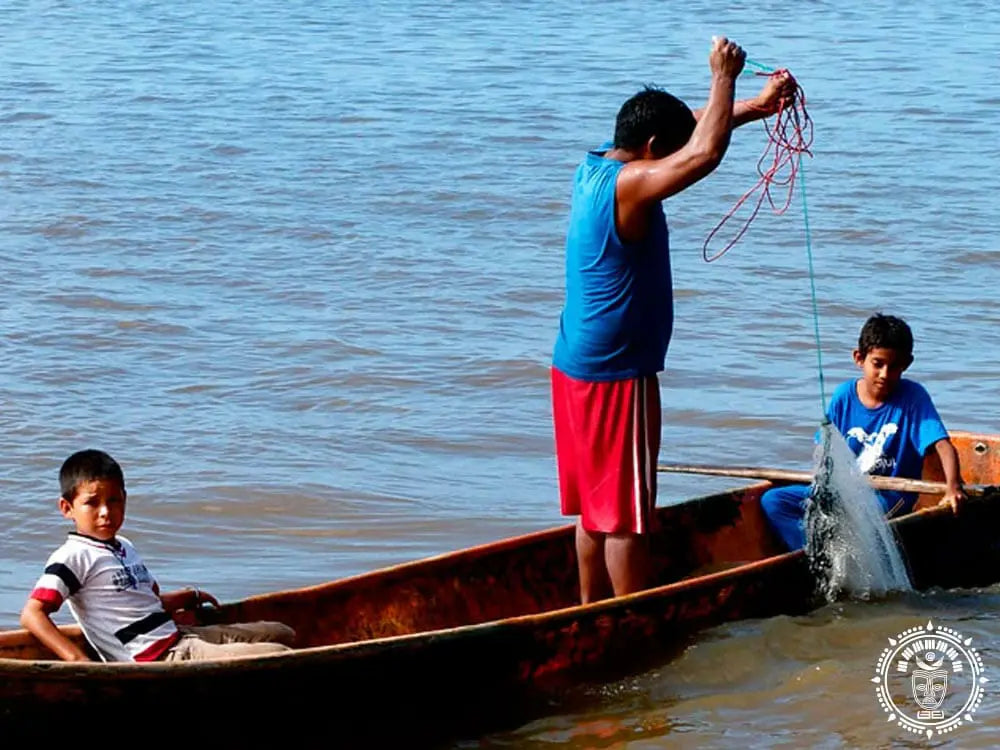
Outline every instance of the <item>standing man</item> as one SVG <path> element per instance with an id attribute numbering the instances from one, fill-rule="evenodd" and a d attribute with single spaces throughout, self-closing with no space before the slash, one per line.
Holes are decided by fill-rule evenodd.
<path id="1" fill-rule="evenodd" d="M 693 112 L 680 100 L 664 91 L 648 87 L 625 102 L 618 114 L 612 146 L 588 153 L 576 172 L 566 246 L 566 295 L 551 370 L 554 425 L 562 514 L 577 515 L 576 542 L 582 603 L 635 592 L 648 586 L 648 534 L 654 515 L 661 418 L 658 372 L 662 370 L 672 329 L 673 309 L 668 230 L 660 202 L 705 177 L 719 165 L 727 149 L 732 128 L 774 114 L 794 93 L 794 80 L 786 72 L 772 75 L 756 99 L 734 102 L 735 80 L 742 70 L 746 55 L 738 45 L 723 38 L 714 40 L 709 59 L 712 79 L 706 108 Z"/>

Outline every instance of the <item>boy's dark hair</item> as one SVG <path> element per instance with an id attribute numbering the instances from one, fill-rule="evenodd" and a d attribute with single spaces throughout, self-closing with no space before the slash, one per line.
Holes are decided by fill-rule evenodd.
<path id="1" fill-rule="evenodd" d="M 119 464 L 109 455 L 102 451 L 94 449 L 87 449 L 76 452 L 64 461 L 59 473 L 61 497 L 71 504 L 74 500 L 78 488 L 81 483 L 105 479 L 117 481 L 124 491 L 125 483 L 123 472 Z"/>
<path id="2" fill-rule="evenodd" d="M 693 113 L 683 101 L 663 90 L 652 86 L 647 86 L 623 104 L 617 115 L 614 137 L 614 147 L 632 151 L 640 149 L 655 135 L 654 147 L 657 156 L 665 156 L 681 148 L 690 138 L 696 124 Z"/>
<path id="3" fill-rule="evenodd" d="M 869 318 L 862 327 L 858 342 L 858 352 L 863 359 L 871 349 L 878 348 L 892 349 L 912 359 L 913 343 L 913 336 L 910 328 L 904 320 L 893 316 L 877 313 Z"/>

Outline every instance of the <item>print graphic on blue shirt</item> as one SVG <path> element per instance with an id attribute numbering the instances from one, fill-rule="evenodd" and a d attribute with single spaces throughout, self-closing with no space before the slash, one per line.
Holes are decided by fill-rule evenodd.
<path id="1" fill-rule="evenodd" d="M 898 424 L 891 422 L 883 425 L 877 432 L 869 434 L 861 427 L 850 427 L 845 438 L 857 440 L 861 444 L 860 452 L 856 451 L 858 468 L 864 473 L 891 476 L 896 465 L 895 457 L 885 455 L 885 447 L 887 440 L 898 432 Z"/>
<path id="2" fill-rule="evenodd" d="M 926 389 L 914 381 L 903 378 L 885 404 L 871 410 L 863 404 L 857 394 L 857 381 L 853 380 L 839 386 L 832 397 L 828 410 L 828 416 L 844 437 L 848 445 L 857 458 L 858 468 L 864 473 L 887 476 L 917 478 L 921 477 L 924 454 L 939 440 L 947 438 L 947 431 Z M 882 491 L 885 497 L 910 499 L 916 497 L 911 493 L 894 493 Z"/>

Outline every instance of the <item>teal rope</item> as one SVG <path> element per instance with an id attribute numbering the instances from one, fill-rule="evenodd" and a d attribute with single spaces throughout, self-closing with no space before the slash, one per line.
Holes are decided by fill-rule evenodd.
<path id="1" fill-rule="evenodd" d="M 773 73 L 774 69 L 748 58 L 745 58 L 744 64 L 753 68 L 754 68 L 758 71 L 768 73 Z M 745 70 L 742 72 L 754 75 L 755 71 L 747 71 Z"/>
<path id="2" fill-rule="evenodd" d="M 798 155 L 798 165 L 797 170 L 802 201 L 811 294 L 812 310 L 818 369 L 818 377 L 823 420 L 825 424 L 828 420 L 827 416 L 825 386 L 823 370 L 818 308 L 815 280 L 811 237 L 806 196 L 805 172 L 801 152 Z M 744 64 L 755 70 L 744 69 L 743 74 L 754 75 L 758 72 L 765 73 L 773 73 L 774 69 L 746 57 Z"/>
<path id="3" fill-rule="evenodd" d="M 819 319 L 813 259 L 812 245 L 806 196 L 806 188 L 805 173 L 801 151 L 798 155 L 798 170 L 799 184 L 802 198 L 803 212 L 812 306 L 814 330 L 818 369 L 818 375 L 822 412 L 825 421 L 827 417 L 826 400 L 819 326 Z"/>

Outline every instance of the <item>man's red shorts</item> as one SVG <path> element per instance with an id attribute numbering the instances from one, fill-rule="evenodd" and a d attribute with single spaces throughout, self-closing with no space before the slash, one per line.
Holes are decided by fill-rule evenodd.
<path id="1" fill-rule="evenodd" d="M 563 515 L 581 515 L 583 527 L 590 531 L 609 533 L 647 533 L 653 520 L 656 497 L 656 464 L 659 452 L 661 421 L 659 385 L 655 375 L 619 381 L 593 382 L 576 380 L 552 367 L 552 396 L 556 451 L 562 511 Z"/>

